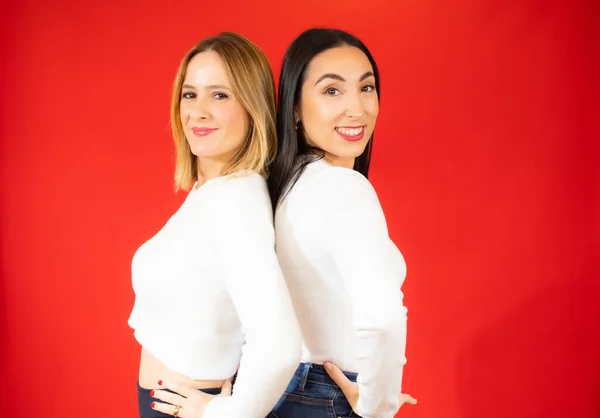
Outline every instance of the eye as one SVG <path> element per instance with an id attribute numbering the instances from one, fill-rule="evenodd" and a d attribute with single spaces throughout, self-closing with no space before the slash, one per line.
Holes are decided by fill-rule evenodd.
<path id="1" fill-rule="evenodd" d="M 363 92 L 371 92 L 375 91 L 375 86 L 374 86 L 370 84 L 362 87 L 361 90 Z"/>
<path id="2" fill-rule="evenodd" d="M 226 94 L 221 92 L 215 92 L 212 97 L 218 100 L 224 100 L 230 97 Z"/>
<path id="3" fill-rule="evenodd" d="M 328 87 L 324 92 L 324 94 L 332 96 L 336 96 L 340 94 L 341 94 L 338 89 L 333 87 Z"/>
<path id="4" fill-rule="evenodd" d="M 187 99 L 192 99 L 196 98 L 196 94 L 193 92 L 182 92 L 182 98 Z"/>

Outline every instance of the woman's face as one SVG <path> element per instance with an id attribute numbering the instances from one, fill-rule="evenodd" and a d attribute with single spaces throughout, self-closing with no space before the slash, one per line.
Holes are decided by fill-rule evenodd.
<path id="1" fill-rule="evenodd" d="M 335 165 L 353 167 L 355 158 L 362 154 L 372 135 L 378 114 L 379 106 L 372 66 L 366 55 L 359 48 L 348 46 L 340 46 L 323 52 L 314 57 L 307 68 L 305 80 L 301 90 L 301 100 L 296 109 L 297 115 L 301 122 L 298 129 L 302 129 L 308 143 L 325 151 L 325 158 Z"/>
<path id="2" fill-rule="evenodd" d="M 228 163 L 236 153 L 243 145 L 249 134 L 250 118 L 245 109 L 235 96 L 223 61 L 215 51 L 207 51 L 195 55 L 189 62 L 183 83 L 180 104 L 180 117 L 184 132 L 192 153 L 198 157 L 200 167 L 204 162 Z"/>

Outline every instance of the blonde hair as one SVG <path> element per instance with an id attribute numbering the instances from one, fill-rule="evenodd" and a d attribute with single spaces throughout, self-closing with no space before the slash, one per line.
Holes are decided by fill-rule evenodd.
<path id="1" fill-rule="evenodd" d="M 224 32 L 216 36 L 206 38 L 192 48 L 181 61 L 174 83 L 171 104 L 171 126 L 176 149 L 175 190 L 190 190 L 198 176 L 197 158 L 191 151 L 184 132 L 180 117 L 180 103 L 183 83 L 189 63 L 194 56 L 205 51 L 215 51 L 224 62 L 234 94 L 248 113 L 251 120 L 249 137 L 227 166 L 222 170 L 221 175 L 237 174 L 243 170 L 255 171 L 267 177 L 267 167 L 273 160 L 277 151 L 275 106 L 275 86 L 272 70 L 266 57 L 256 45 L 241 35 L 231 32 Z"/>

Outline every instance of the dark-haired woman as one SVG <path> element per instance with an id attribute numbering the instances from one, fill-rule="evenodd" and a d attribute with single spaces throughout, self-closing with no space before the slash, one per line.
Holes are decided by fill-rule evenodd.
<path id="1" fill-rule="evenodd" d="M 303 338 L 303 359 L 286 392 L 271 414 L 276 418 L 337 417 L 392 418 L 403 402 L 416 403 L 410 396 L 401 394 L 402 371 L 405 363 L 406 315 L 401 288 L 406 272 L 404 258 L 389 237 L 385 218 L 376 193 L 367 178 L 373 142 L 373 134 L 379 110 L 379 72 L 371 53 L 359 39 L 345 32 L 331 29 L 309 29 L 294 40 L 285 56 L 280 78 L 277 116 L 278 154 L 270 169 L 269 188 L 275 211 L 276 249 L 300 325 Z"/>

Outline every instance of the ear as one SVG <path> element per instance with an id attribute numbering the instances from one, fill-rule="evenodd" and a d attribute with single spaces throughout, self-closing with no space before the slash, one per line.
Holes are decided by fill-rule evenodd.
<path id="1" fill-rule="evenodd" d="M 294 111 L 294 120 L 297 125 L 300 120 L 301 120 L 301 115 L 297 108 L 295 108 Z"/>

